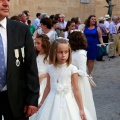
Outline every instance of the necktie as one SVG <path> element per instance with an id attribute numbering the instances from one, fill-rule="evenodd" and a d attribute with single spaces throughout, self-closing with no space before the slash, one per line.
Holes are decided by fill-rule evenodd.
<path id="1" fill-rule="evenodd" d="M 6 84 L 6 74 L 5 61 L 4 51 L 3 46 L 2 37 L 0 33 L 0 91 L 3 89 Z"/>

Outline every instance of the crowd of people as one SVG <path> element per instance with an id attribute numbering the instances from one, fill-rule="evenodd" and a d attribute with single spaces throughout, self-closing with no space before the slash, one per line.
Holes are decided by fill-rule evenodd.
<path id="1" fill-rule="evenodd" d="M 96 44 L 107 45 L 107 53 L 109 58 L 115 58 L 117 55 L 120 56 L 120 42 L 119 38 L 120 34 L 119 35 L 120 29 L 120 18 L 116 16 L 114 16 L 111 18 L 108 14 L 104 17 L 100 17 L 97 23 L 96 16 L 94 15 L 90 15 L 82 24 L 80 17 L 74 17 L 67 21 L 65 21 L 65 16 L 64 14 L 60 14 L 50 15 L 50 16 L 46 13 L 38 13 L 36 14 L 36 18 L 34 19 L 32 25 L 29 19 L 29 16 L 30 14 L 28 10 L 26 15 L 26 11 L 23 11 L 23 13 L 18 15 L 19 19 L 19 21 L 29 25 L 30 31 L 33 38 L 35 41 L 36 36 L 41 34 L 45 34 L 49 37 L 50 43 L 51 43 L 59 37 L 62 37 L 68 39 L 68 37 L 71 31 L 74 30 L 79 30 L 83 32 L 86 38 L 88 46 L 86 49 L 87 51 L 87 59 L 88 73 L 91 77 L 92 78 L 91 74 L 94 66 L 94 60 L 101 61 L 106 61 L 103 59 L 103 55 L 99 56 L 98 57 L 98 52 L 99 50 Z M 26 16 L 26 17 L 23 16 L 27 15 Z"/>
<path id="2" fill-rule="evenodd" d="M 117 56 L 117 53 L 120 57 L 120 22 L 119 17 L 115 16 L 114 15 L 111 19 L 109 15 L 98 18 L 99 24 L 97 24 L 96 15 L 90 15 L 82 24 L 80 17 L 72 17 L 69 21 L 65 21 L 65 15 L 63 14 L 48 15 L 47 13 L 36 13 L 36 17 L 31 23 L 30 16 L 30 12 L 26 10 L 16 16 L 12 16 L 9 20 L 8 16 L 9 14 L 10 1 L 2 0 L 4 1 L 0 1 L 0 6 L 7 9 L 0 9 L 0 54 L 1 57 L 0 66 L 0 120 L 2 120 L 2 115 L 4 120 L 58 120 L 97 120 L 97 117 L 94 102 L 92 91 L 91 81 L 95 84 L 93 80 L 92 73 L 94 66 L 94 60 L 103 61 L 103 56 L 98 56 L 98 44 L 105 46 L 107 43 L 108 49 L 108 57 L 113 58 Z"/>

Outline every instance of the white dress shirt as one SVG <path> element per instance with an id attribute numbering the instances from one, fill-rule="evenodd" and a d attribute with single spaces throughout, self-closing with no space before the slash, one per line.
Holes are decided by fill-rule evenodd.
<path id="1" fill-rule="evenodd" d="M 104 21 L 104 25 L 105 25 L 107 29 L 109 29 L 109 25 L 110 25 L 109 21 Z"/>
<path id="2" fill-rule="evenodd" d="M 2 40 L 4 49 L 5 61 L 5 65 L 7 69 L 7 32 L 6 28 L 7 20 L 5 17 L 1 22 L 0 20 L 0 25 L 1 23 L 2 27 L 0 27 L 0 33 L 2 37 Z M 2 91 L 3 91 L 7 90 L 7 86 L 5 86 Z"/>
<path id="3" fill-rule="evenodd" d="M 65 29 L 67 24 L 67 22 L 65 20 L 64 22 L 60 22 L 60 25 L 62 29 Z"/>

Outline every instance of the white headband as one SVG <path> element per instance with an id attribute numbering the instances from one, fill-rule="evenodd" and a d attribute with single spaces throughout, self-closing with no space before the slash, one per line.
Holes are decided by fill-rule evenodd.
<path id="1" fill-rule="evenodd" d="M 69 39 L 61 37 L 58 37 L 57 40 L 62 39 L 68 41 L 69 41 Z"/>
<path id="2" fill-rule="evenodd" d="M 71 30 L 70 33 L 77 31 L 83 33 L 83 31 L 76 29 L 75 30 Z"/>

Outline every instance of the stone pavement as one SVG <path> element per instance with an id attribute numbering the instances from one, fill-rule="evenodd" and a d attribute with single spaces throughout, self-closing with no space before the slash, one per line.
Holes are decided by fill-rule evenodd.
<path id="1" fill-rule="evenodd" d="M 93 93 L 96 109 L 98 120 L 120 120 L 120 57 L 117 57 L 113 59 L 110 59 L 110 62 L 107 56 L 104 57 L 105 61 L 106 62 L 103 62 L 95 61 L 95 64 L 93 72 L 93 76 L 95 83 L 96 81 L 97 87 L 95 88 L 93 88 Z"/>

